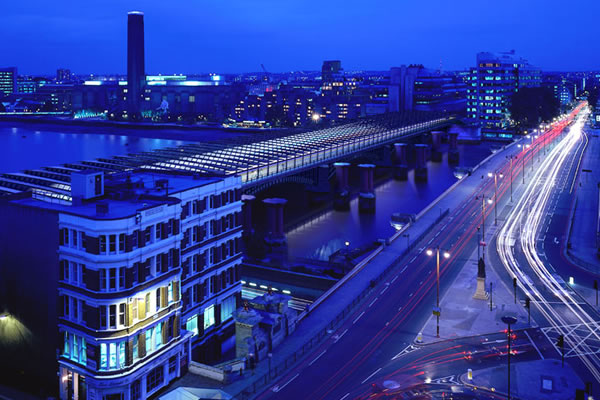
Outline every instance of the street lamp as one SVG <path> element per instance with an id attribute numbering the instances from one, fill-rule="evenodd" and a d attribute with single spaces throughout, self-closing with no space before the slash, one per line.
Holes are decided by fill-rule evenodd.
<path id="1" fill-rule="evenodd" d="M 439 300 L 440 278 L 440 250 L 439 246 L 435 248 L 436 256 L 436 268 L 437 286 L 436 305 L 436 309 L 434 309 L 434 313 L 436 316 L 437 321 L 436 330 L 436 337 L 438 338 L 440 337 L 439 332 L 439 323 L 440 313 Z M 443 251 L 443 257 L 447 259 L 450 257 L 450 253 L 446 251 Z M 427 255 L 432 256 L 434 252 L 431 248 L 427 250 Z"/>
<path id="2" fill-rule="evenodd" d="M 485 243 L 485 217 L 486 201 L 488 204 L 492 204 L 492 199 L 488 198 L 487 200 L 484 195 L 480 195 L 482 196 L 477 196 L 476 199 L 480 199 L 481 197 L 482 203 L 482 242 Z M 482 258 L 485 259 L 485 248 L 483 252 Z"/>
<path id="3" fill-rule="evenodd" d="M 507 330 L 508 336 L 508 392 L 507 390 L 508 396 L 508 400 L 510 400 L 511 396 L 510 383 L 510 367 L 511 345 L 511 325 L 513 325 L 517 322 L 517 318 L 516 317 L 507 315 L 502 317 L 502 321 L 508 325 L 508 332 Z"/>
<path id="4" fill-rule="evenodd" d="M 513 161 L 514 157 L 512 154 L 509 156 L 505 156 L 510 159 L 510 198 L 511 204 L 513 201 Z"/>
<path id="5" fill-rule="evenodd" d="M 523 170 L 523 184 L 525 184 L 525 156 L 526 148 L 528 148 L 531 146 L 528 144 L 524 145 L 518 144 L 518 148 L 523 148 L 522 156 L 523 164 L 522 172 Z"/>
<path id="6" fill-rule="evenodd" d="M 490 172 L 488 173 L 488 177 L 493 177 L 494 179 L 494 210 L 495 222 L 495 226 L 497 226 L 497 202 L 498 204 L 497 197 L 497 183 L 498 177 L 503 179 L 503 174 L 498 172 L 499 171 L 496 171 L 492 173 Z"/>

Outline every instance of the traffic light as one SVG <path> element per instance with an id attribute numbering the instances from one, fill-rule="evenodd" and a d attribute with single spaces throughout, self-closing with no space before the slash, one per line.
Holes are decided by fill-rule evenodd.
<path id="1" fill-rule="evenodd" d="M 561 349 L 564 348 L 564 334 L 563 336 L 562 334 L 558 336 L 557 341 L 557 346 L 561 348 Z"/>

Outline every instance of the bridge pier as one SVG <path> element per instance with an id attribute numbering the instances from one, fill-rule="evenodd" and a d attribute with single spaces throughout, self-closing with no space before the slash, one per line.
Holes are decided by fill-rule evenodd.
<path id="1" fill-rule="evenodd" d="M 414 173 L 415 181 L 423 182 L 428 180 L 428 175 L 426 155 L 427 148 L 428 146 L 424 144 L 415 144 L 416 159 L 415 174 Z"/>
<path id="2" fill-rule="evenodd" d="M 394 143 L 395 156 L 395 160 L 393 169 L 394 171 L 394 179 L 403 181 L 408 179 L 408 170 L 407 153 L 408 145 L 405 143 Z"/>
<path id="3" fill-rule="evenodd" d="M 458 145 L 458 133 L 454 132 L 450 132 L 449 135 L 449 145 L 448 162 L 452 164 L 458 164 L 459 162 L 459 153 L 457 143 Z"/>
<path id="4" fill-rule="evenodd" d="M 339 210 L 349 210 L 350 206 L 349 176 L 349 170 L 350 164 L 343 162 L 335 162 L 334 165 L 336 172 L 336 192 L 334 198 L 334 209 Z"/>
<path id="5" fill-rule="evenodd" d="M 243 225 L 243 229 L 242 236 L 245 238 L 249 238 L 254 232 L 252 224 L 252 207 L 256 196 L 244 194 L 240 197 L 243 203 L 242 207 Z"/>
<path id="6" fill-rule="evenodd" d="M 270 198 L 262 200 L 267 209 L 267 228 L 264 240 L 268 248 L 269 253 L 271 257 L 281 262 L 285 261 L 287 258 L 287 243 L 284 231 L 283 208 L 287 201 L 287 200 L 279 198 Z"/>
<path id="7" fill-rule="evenodd" d="M 364 213 L 371 213 L 375 211 L 375 207 L 376 201 L 374 190 L 374 175 L 375 165 L 371 164 L 361 164 L 359 166 L 361 177 L 361 186 L 359 196 L 359 212 Z"/>
<path id="8" fill-rule="evenodd" d="M 431 132 L 432 138 L 432 143 L 431 160 L 435 162 L 441 162 L 443 157 L 441 150 L 441 143 L 442 137 L 444 132 L 440 131 L 433 131 Z"/>

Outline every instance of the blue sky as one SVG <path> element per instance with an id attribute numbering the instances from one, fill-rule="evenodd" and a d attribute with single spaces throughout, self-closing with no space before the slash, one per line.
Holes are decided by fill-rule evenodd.
<path id="1" fill-rule="evenodd" d="M 124 73 L 126 69 L 126 15 L 129 10 L 145 11 L 147 73 L 181 73 L 258 71 L 262 62 L 269 71 L 317 70 L 324 59 L 341 59 L 345 70 L 382 70 L 402 64 L 418 63 L 437 68 L 441 62 L 444 69 L 462 69 L 473 65 L 477 51 L 500 51 L 514 49 L 522 56 L 546 70 L 579 70 L 600 69 L 600 52 L 597 45 L 600 34 L 600 2 L 593 0 L 570 2 L 551 0 L 431 0 L 427 1 L 335 0 L 173 0 L 169 1 L 87 0 L 30 0 L 5 2 L 0 15 L 1 56 L 0 66 L 18 66 L 20 73 L 32 74 L 53 73 L 57 67 L 69 67 L 76 73 Z"/>

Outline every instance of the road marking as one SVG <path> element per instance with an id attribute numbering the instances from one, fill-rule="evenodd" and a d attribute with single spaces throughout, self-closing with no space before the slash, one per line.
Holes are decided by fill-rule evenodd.
<path id="1" fill-rule="evenodd" d="M 413 293 L 412 293 L 408 296 L 411 297 L 413 296 Z"/>
<path id="2" fill-rule="evenodd" d="M 418 256 L 414 256 L 410 261 L 409 263 L 411 263 L 415 261 L 417 257 Z"/>
<path id="3" fill-rule="evenodd" d="M 370 307 L 377 301 L 378 297 L 377 297 L 369 304 L 369 308 Z"/>
<path id="4" fill-rule="evenodd" d="M 408 265 L 407 265 L 399 272 L 402 273 L 407 269 Z"/>
<path id="5" fill-rule="evenodd" d="M 354 325 L 365 313 L 364 310 L 353 322 Z"/>
<path id="6" fill-rule="evenodd" d="M 399 306 L 398 311 L 401 311 L 402 309 L 402 307 L 400 307 Z"/>
<path id="7" fill-rule="evenodd" d="M 283 389 L 294 380 L 299 376 L 299 373 L 298 373 L 287 382 L 283 385 L 281 386 L 277 386 L 273 387 L 272 391 L 277 393 Z"/>
<path id="8" fill-rule="evenodd" d="M 431 238 L 428 242 L 428 244 L 431 244 L 434 238 Z"/>
<path id="9" fill-rule="evenodd" d="M 447 226 L 448 224 L 447 223 L 441 227 L 441 230 L 444 230 Z"/>
<path id="10" fill-rule="evenodd" d="M 363 384 L 368 380 L 375 375 L 380 371 L 383 369 L 381 368 L 378 369 L 362 381 L 361 384 Z"/>
<path id="11" fill-rule="evenodd" d="M 340 400 L 343 400 L 347 398 L 350 394 L 351 393 L 347 393 L 347 394 L 343 396 Z"/>
<path id="12" fill-rule="evenodd" d="M 544 357 L 537 346 L 534 342 L 530 336 L 527 332 L 526 329 L 524 332 L 525 334 L 528 338 L 534 347 L 541 358 L 543 361 Z"/>
<path id="13" fill-rule="evenodd" d="M 336 338 L 334 338 L 336 339 L 332 342 L 335 343 L 339 342 L 342 337 L 346 334 L 347 331 L 348 333 L 348 329 L 346 329 L 341 335 Z"/>
<path id="14" fill-rule="evenodd" d="M 327 350 L 325 350 L 321 353 L 314 359 L 309 363 L 309 366 L 312 366 L 322 355 L 326 353 Z"/>
<path id="15" fill-rule="evenodd" d="M 386 286 L 380 293 L 380 295 L 384 293 L 388 288 L 390 286 Z"/>
<path id="16" fill-rule="evenodd" d="M 440 235 L 441 231 L 438 231 L 435 236 L 436 238 Z"/>
<path id="17" fill-rule="evenodd" d="M 422 285 L 423 281 L 424 280 L 420 281 L 419 285 Z"/>
<path id="18" fill-rule="evenodd" d="M 392 282 L 393 284 L 398 277 L 398 275 L 397 275 L 391 280 L 391 284 Z"/>

